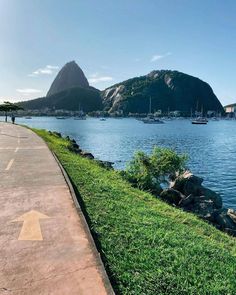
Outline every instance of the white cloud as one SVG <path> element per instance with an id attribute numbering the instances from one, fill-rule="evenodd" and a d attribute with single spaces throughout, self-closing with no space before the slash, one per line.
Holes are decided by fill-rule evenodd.
<path id="1" fill-rule="evenodd" d="M 168 52 L 164 54 L 159 54 L 153 55 L 150 61 L 153 62 L 157 61 L 171 55 L 173 53 Z"/>
<path id="2" fill-rule="evenodd" d="M 112 81 L 113 79 L 113 77 L 109 76 L 102 76 L 98 74 L 100 73 L 93 73 L 95 74 L 91 74 L 89 80 L 88 78 L 89 83 L 94 83 L 94 84 L 102 82 Z"/>
<path id="3" fill-rule="evenodd" d="M 24 95 L 28 95 L 35 94 L 43 92 L 42 91 L 38 89 L 26 88 L 22 89 L 16 89 L 16 91 Z"/>
<path id="4" fill-rule="evenodd" d="M 43 68 L 38 69 L 34 71 L 30 74 L 27 76 L 34 77 L 41 75 L 52 75 L 55 71 L 59 69 L 59 67 L 58 66 L 48 65 Z"/>
<path id="5" fill-rule="evenodd" d="M 45 67 L 49 69 L 56 70 L 60 68 L 57 66 L 48 65 Z"/>

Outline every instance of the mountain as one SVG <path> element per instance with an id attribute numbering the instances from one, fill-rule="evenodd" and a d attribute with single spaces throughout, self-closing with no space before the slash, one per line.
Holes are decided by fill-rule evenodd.
<path id="1" fill-rule="evenodd" d="M 151 98 L 152 112 L 156 110 L 161 110 L 165 112 L 177 110 L 189 115 L 192 109 L 192 113 L 197 110 L 206 112 L 209 110 L 220 112 L 224 112 L 224 109 L 210 86 L 205 82 L 197 78 L 177 71 L 163 70 L 153 71 L 147 75 L 130 79 L 108 88 L 102 92 L 102 98 L 105 111 L 113 112 L 122 110 L 126 114 L 130 112 L 135 113 L 148 113 L 149 109 L 150 98 Z"/>
<path id="2" fill-rule="evenodd" d="M 79 87 L 83 88 L 87 88 L 90 86 L 89 85 L 88 81 L 80 67 L 77 65 L 75 61 L 71 61 L 71 62 L 66 63 L 62 68 L 57 75 L 50 88 L 47 94 L 47 97 L 68 89 L 71 88 Z"/>
<path id="3" fill-rule="evenodd" d="M 19 105 L 25 109 L 32 110 L 42 110 L 46 108 L 53 110 L 59 110 L 59 109 L 76 111 L 81 109 L 86 112 L 89 112 L 102 109 L 102 102 L 100 92 L 101 91 L 89 85 L 88 81 L 83 72 L 77 64 L 73 61 L 68 63 L 60 70 L 52 84 L 48 92 L 46 97 L 43 97 L 27 101 L 20 102 Z"/>
<path id="4" fill-rule="evenodd" d="M 102 102 L 100 94 L 100 91 L 96 89 L 91 87 L 87 88 L 76 87 L 74 88 L 70 88 L 50 96 L 43 97 L 27 101 L 22 102 L 17 104 L 27 110 L 41 110 L 47 108 L 54 110 L 68 110 L 77 111 L 81 109 L 85 112 L 90 112 L 96 110 L 102 110 Z"/>
<path id="5" fill-rule="evenodd" d="M 19 105 L 26 109 L 35 110 L 41 110 L 47 108 L 54 110 L 60 109 L 77 111 L 81 108 L 86 112 L 89 112 L 103 109 L 111 113 L 117 111 L 123 111 L 124 114 L 133 113 L 149 113 L 150 97 L 151 99 L 151 112 L 162 110 L 163 114 L 169 111 L 180 111 L 185 115 L 203 110 L 205 114 L 208 111 L 224 112 L 224 109 L 210 86 L 205 82 L 195 77 L 176 71 L 165 70 L 153 71 L 147 75 L 130 79 L 110 87 L 101 92 L 101 91 L 90 86 L 83 72 L 76 63 L 73 61 L 66 64 L 59 72 L 48 91 L 47 96 L 28 101 L 22 102 Z"/>

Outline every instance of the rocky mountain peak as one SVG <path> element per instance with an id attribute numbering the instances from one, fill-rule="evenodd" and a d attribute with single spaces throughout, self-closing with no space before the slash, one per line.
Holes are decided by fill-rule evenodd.
<path id="1" fill-rule="evenodd" d="M 47 94 L 47 97 L 53 95 L 62 91 L 68 89 L 76 87 L 87 88 L 89 87 L 89 83 L 82 70 L 75 61 L 71 61 L 71 62 L 66 63 L 59 72 L 53 82 Z"/>

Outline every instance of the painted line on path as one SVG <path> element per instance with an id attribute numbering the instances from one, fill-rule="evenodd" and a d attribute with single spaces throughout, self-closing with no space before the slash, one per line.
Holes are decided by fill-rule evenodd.
<path id="1" fill-rule="evenodd" d="M 8 164 L 5 170 L 5 171 L 9 171 L 14 161 L 14 159 L 11 159 Z"/>

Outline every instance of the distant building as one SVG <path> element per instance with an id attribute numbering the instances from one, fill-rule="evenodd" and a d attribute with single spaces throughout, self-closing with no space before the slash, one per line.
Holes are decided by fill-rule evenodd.
<path id="1" fill-rule="evenodd" d="M 228 105 L 227 104 L 224 108 L 225 111 L 228 116 L 236 116 L 236 103 L 233 104 Z"/>

